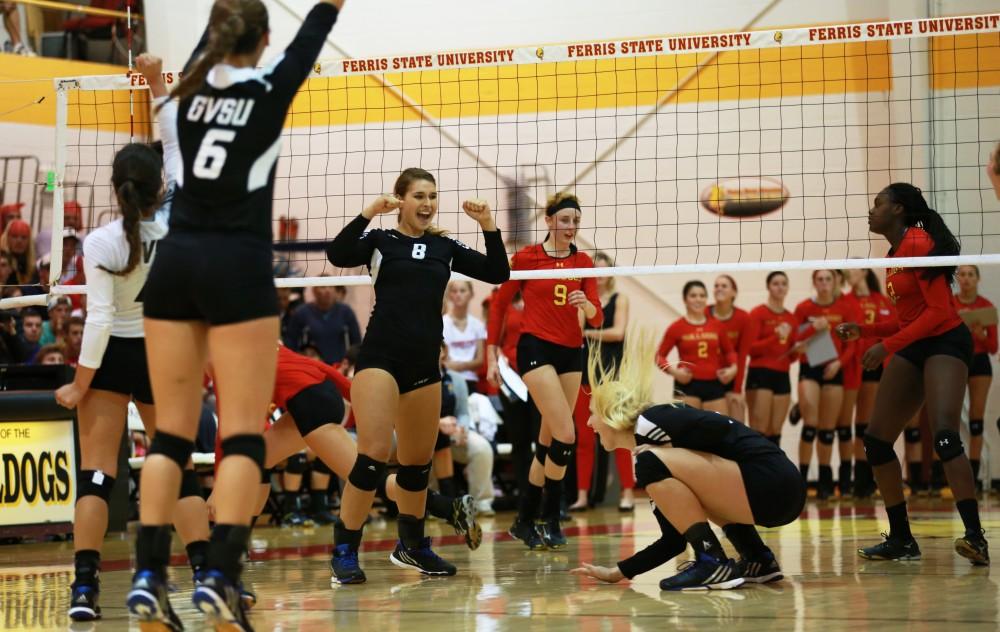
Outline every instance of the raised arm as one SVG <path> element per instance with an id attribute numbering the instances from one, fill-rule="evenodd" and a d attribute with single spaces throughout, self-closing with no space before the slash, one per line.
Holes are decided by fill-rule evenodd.
<path id="1" fill-rule="evenodd" d="M 486 247 L 485 255 L 456 240 L 453 255 L 452 269 L 457 272 L 488 283 L 497 284 L 506 282 L 510 277 L 510 267 L 500 232 L 497 228 L 488 204 L 483 200 L 466 200 L 463 204 L 463 209 L 467 215 L 478 222 L 482 230 Z"/>

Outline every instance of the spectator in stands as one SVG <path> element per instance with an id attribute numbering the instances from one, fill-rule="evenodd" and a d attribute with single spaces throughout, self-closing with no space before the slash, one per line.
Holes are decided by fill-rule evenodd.
<path id="1" fill-rule="evenodd" d="M 43 321 L 42 316 L 39 312 L 34 309 L 30 308 L 23 313 L 21 326 L 22 330 L 21 336 L 23 343 L 23 362 L 32 362 L 42 345 L 40 341 L 42 334 Z"/>
<path id="2" fill-rule="evenodd" d="M 6 284 L 8 279 L 11 277 L 14 271 L 12 255 L 5 251 L 0 251 L 0 284 Z"/>
<path id="3" fill-rule="evenodd" d="M 69 318 L 71 309 L 71 301 L 65 296 L 58 295 L 50 297 L 48 307 L 49 320 L 43 323 L 42 334 L 40 341 L 41 346 L 48 345 L 56 342 L 59 336 L 61 336 L 65 322 Z"/>
<path id="4" fill-rule="evenodd" d="M 36 358 L 35 364 L 42 365 L 61 365 L 66 364 L 64 350 L 62 344 L 50 344 L 42 347 L 39 351 Z"/>
<path id="5" fill-rule="evenodd" d="M 15 314 L 11 311 L 5 310 L 0 313 L 0 365 L 5 364 L 15 364 L 24 362 L 29 358 L 26 346 L 21 337 L 17 335 L 17 328 Z"/>
<path id="6" fill-rule="evenodd" d="M 445 366 L 449 370 L 461 375 L 466 382 L 469 393 L 476 392 L 478 379 L 477 372 L 484 365 L 485 354 L 486 329 L 483 322 L 469 313 L 469 306 L 474 294 L 471 281 L 456 280 L 449 283 L 446 296 L 449 310 L 443 316 L 443 337 L 448 349 L 448 359 Z"/>
<path id="7" fill-rule="evenodd" d="M 999 142 L 992 154 L 989 162 L 987 166 L 987 175 L 994 189 L 997 199 L 1000 199 L 1000 144 Z"/>
<path id="8" fill-rule="evenodd" d="M 77 232 L 74 228 L 68 226 L 63 229 L 62 263 L 62 269 L 58 280 L 61 285 L 86 285 L 86 280 L 83 262 L 83 257 L 80 247 L 81 242 Z M 73 310 L 80 309 L 82 305 L 83 294 L 73 294 L 69 296 Z"/>
<path id="9" fill-rule="evenodd" d="M 301 351 L 307 340 L 318 348 L 323 362 L 330 364 L 338 363 L 343 359 L 348 347 L 361 341 L 361 334 L 357 319 L 352 309 L 347 304 L 338 302 L 332 286 L 312 287 L 313 301 L 299 307 L 292 315 L 288 328 L 287 346 L 294 351 Z"/>
<path id="10" fill-rule="evenodd" d="M 22 36 L 20 29 L 18 7 L 18 3 L 9 1 L 0 2 L 0 14 L 2 14 L 4 27 L 7 32 L 9 39 L 4 45 L 3 52 L 26 56 L 36 56 L 36 54 Z"/>
<path id="11" fill-rule="evenodd" d="M 0 237 L 0 250 L 10 254 L 13 267 L 13 271 L 6 281 L 7 285 L 26 285 L 37 282 L 35 246 L 32 238 L 30 225 L 22 219 L 16 219 L 9 223 Z"/>
<path id="12" fill-rule="evenodd" d="M 5 230 L 7 225 L 14 220 L 21 219 L 21 210 L 24 205 L 23 201 L 11 204 L 0 205 L 0 234 Z"/>
<path id="13" fill-rule="evenodd" d="M 79 316 L 70 316 L 65 323 L 62 334 L 62 338 L 65 350 L 66 363 L 73 367 L 77 366 L 78 361 L 81 349 L 84 327 L 84 319 Z"/>

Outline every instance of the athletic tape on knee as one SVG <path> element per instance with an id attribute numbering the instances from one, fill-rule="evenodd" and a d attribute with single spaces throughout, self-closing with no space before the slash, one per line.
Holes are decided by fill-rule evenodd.
<path id="1" fill-rule="evenodd" d="M 804 442 L 811 443 L 815 441 L 817 434 L 817 428 L 810 426 L 804 426 L 801 432 L 801 440 Z"/>
<path id="2" fill-rule="evenodd" d="M 547 459 L 560 467 L 564 467 L 568 465 L 572 459 L 574 448 L 574 444 L 569 444 L 553 439 L 548 449 Z"/>
<path id="3" fill-rule="evenodd" d="M 969 425 L 970 435 L 974 437 L 977 436 L 982 436 L 984 432 L 984 420 L 980 419 L 969 420 Z"/>
<path id="4" fill-rule="evenodd" d="M 194 450 L 194 442 L 159 430 L 154 436 L 149 449 L 149 456 L 160 454 L 174 461 L 183 471 Z"/>
<path id="5" fill-rule="evenodd" d="M 866 434 L 864 440 L 864 446 L 867 459 L 871 466 L 879 466 L 891 462 L 897 458 L 894 450 L 892 444 L 881 440 L 871 435 Z"/>
<path id="6" fill-rule="evenodd" d="M 819 430 L 818 433 L 818 439 L 821 444 L 828 445 L 832 445 L 834 442 L 836 434 L 833 430 Z"/>
<path id="7" fill-rule="evenodd" d="M 647 451 L 639 453 L 636 458 L 635 468 L 636 484 L 639 487 L 645 487 L 651 484 L 670 478 L 672 475 L 669 469 L 658 456 L 651 452 Z"/>
<path id="8" fill-rule="evenodd" d="M 195 497 L 202 497 L 202 490 L 197 473 L 192 469 L 185 469 L 182 474 L 180 493 L 180 498 Z"/>
<path id="9" fill-rule="evenodd" d="M 855 437 L 858 439 L 863 439 L 865 435 L 867 430 L 868 424 L 864 423 L 855 423 Z"/>
<path id="10" fill-rule="evenodd" d="M 332 470 L 321 459 L 317 458 L 312 464 L 311 467 L 313 472 L 319 474 L 332 475 Z"/>
<path id="11" fill-rule="evenodd" d="M 360 490 L 368 492 L 374 492 L 378 487 L 379 481 L 385 478 L 386 463 L 377 461 L 364 454 L 358 454 L 356 461 L 349 475 L 348 479 L 350 483 Z"/>
<path id="12" fill-rule="evenodd" d="M 285 467 L 285 472 L 292 474 L 304 474 L 308 468 L 308 461 L 305 454 L 300 452 L 292 455 L 287 459 Z"/>
<path id="13" fill-rule="evenodd" d="M 916 444 L 921 442 L 921 428 L 906 428 L 904 431 L 904 439 L 905 443 L 910 444 Z"/>
<path id="14" fill-rule="evenodd" d="M 838 441 L 841 442 L 848 442 L 852 441 L 853 437 L 852 430 L 850 427 L 840 427 L 836 430 Z"/>
<path id="15" fill-rule="evenodd" d="M 396 482 L 397 486 L 404 490 L 412 492 L 420 492 L 426 489 L 428 484 L 430 474 L 431 462 L 424 465 L 401 465 L 397 471 Z"/>
<path id="16" fill-rule="evenodd" d="M 115 481 L 115 477 L 109 476 L 100 470 L 80 470 L 77 480 L 77 501 L 85 496 L 96 496 L 109 503 Z"/>
<path id="17" fill-rule="evenodd" d="M 546 460 L 549 447 L 536 442 L 534 456 L 537 461 L 543 466 L 544 466 Z M 998 420 L 998 426 L 1000 426 L 1000 420 Z"/>
<path id="18" fill-rule="evenodd" d="M 935 433 L 934 442 L 934 448 L 942 463 L 945 463 L 964 454 L 964 448 L 959 433 L 949 429 L 950 430 L 942 430 Z"/>
<path id="19" fill-rule="evenodd" d="M 249 458 L 263 471 L 266 458 L 266 448 L 264 440 L 262 436 L 258 434 L 241 434 L 231 436 L 222 440 L 221 446 L 223 459 L 232 456 L 243 456 Z"/>

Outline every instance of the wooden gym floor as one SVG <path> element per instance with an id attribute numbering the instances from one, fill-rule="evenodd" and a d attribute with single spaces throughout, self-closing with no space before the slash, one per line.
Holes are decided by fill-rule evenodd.
<path id="1" fill-rule="evenodd" d="M 925 558 L 919 562 L 869 562 L 856 557 L 857 546 L 876 542 L 887 523 L 880 504 L 839 502 L 809 504 L 800 520 L 784 528 L 764 531 L 764 539 L 774 550 L 787 576 L 779 583 L 711 593 L 660 593 L 657 581 L 675 571 L 677 560 L 632 582 L 606 586 L 567 573 L 581 560 L 609 566 L 659 536 L 654 518 L 643 502 L 632 516 L 605 509 L 577 515 L 566 527 L 571 546 L 560 552 L 531 552 L 505 534 L 513 515 L 503 514 L 482 521 L 486 534 L 482 547 L 474 553 L 442 522 L 429 522 L 428 533 L 437 536 L 437 551 L 460 567 L 458 577 L 428 580 L 392 565 L 387 558 L 394 543 L 395 523 L 375 522 L 367 528 L 362 561 L 369 583 L 331 589 L 328 562 L 332 532 L 330 527 L 299 529 L 259 528 L 253 535 L 254 558 L 245 575 L 260 597 L 251 619 L 257 630 L 420 632 L 424 630 L 547 631 L 704 630 L 749 631 L 806 630 L 839 631 L 993 631 L 999 629 L 1000 587 L 987 568 L 974 568 L 952 551 L 952 539 L 961 534 L 961 524 L 949 501 L 921 498 L 911 504 L 911 521 Z M 102 622 L 71 625 L 66 613 L 72 572 L 72 543 L 46 543 L 0 546 L 0 626 L 8 630 L 135 630 L 122 603 L 129 583 L 130 540 L 122 537 L 106 540 L 102 581 Z M 203 629 L 201 615 L 190 606 L 191 578 L 184 557 L 177 557 L 170 578 L 178 587 L 171 600 L 189 630 Z M 1000 547 L 1000 510 L 994 497 L 982 500 L 984 526 Z"/>

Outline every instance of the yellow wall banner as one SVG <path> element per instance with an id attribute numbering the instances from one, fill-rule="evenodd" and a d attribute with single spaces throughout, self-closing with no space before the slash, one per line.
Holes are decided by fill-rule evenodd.
<path id="1" fill-rule="evenodd" d="M 72 522 L 75 502 L 75 462 L 73 424 L 71 420 L 50 421 L 0 422 L 0 526 L 25 525 L 53 522 Z"/>

